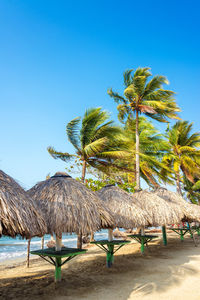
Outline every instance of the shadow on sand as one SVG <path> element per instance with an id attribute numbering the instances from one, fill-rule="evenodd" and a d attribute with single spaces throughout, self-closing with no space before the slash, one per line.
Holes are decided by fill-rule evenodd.
<path id="1" fill-rule="evenodd" d="M 53 270 L 45 269 L 45 263 L 43 270 L 33 275 L 15 277 L 7 279 L 0 279 L 0 299 L 12 300 L 17 299 L 23 300 L 25 299 L 34 300 L 63 299 L 102 299 L 95 297 L 103 290 L 107 292 L 102 300 L 113 299 L 117 299 L 127 300 L 132 292 L 139 292 L 144 295 L 148 295 L 154 292 L 162 293 L 172 286 L 180 284 L 183 279 L 188 275 L 195 275 L 197 270 L 187 265 L 190 261 L 192 255 L 192 260 L 196 260 L 195 255 L 199 255 L 199 251 L 200 247 L 195 247 L 192 241 L 188 236 L 182 244 L 178 237 L 169 239 L 168 246 L 164 247 L 160 241 L 151 244 L 143 257 L 138 250 L 138 245 L 131 244 L 123 248 L 123 254 L 117 253 L 113 267 L 109 269 L 105 267 L 105 255 L 94 256 L 95 253 L 102 253 L 95 250 L 88 253 L 88 257 L 84 260 L 76 259 L 62 269 L 62 281 L 55 287 Z M 42 261 L 34 260 L 34 268 Z M 121 289 L 123 293 L 119 294 Z"/>

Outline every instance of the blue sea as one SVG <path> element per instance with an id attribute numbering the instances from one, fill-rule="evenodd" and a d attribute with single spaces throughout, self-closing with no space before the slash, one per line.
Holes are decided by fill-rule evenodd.
<path id="1" fill-rule="evenodd" d="M 1 262 L 8 259 L 13 259 L 23 257 L 25 257 L 27 253 L 27 245 L 28 241 L 19 237 L 13 238 L 11 238 L 4 236 L 0 238 L 0 262 Z M 75 234 L 70 235 L 64 234 L 63 233 L 62 242 L 66 247 L 76 247 L 77 237 Z M 30 240 L 32 241 L 31 242 L 30 249 L 33 250 L 41 249 L 41 238 L 35 237 Z M 95 239 L 98 240 L 107 238 L 108 235 L 107 230 L 102 230 L 102 231 L 95 233 Z M 51 239 L 50 235 L 45 235 L 44 240 L 44 244 L 46 247 L 46 243 Z"/>

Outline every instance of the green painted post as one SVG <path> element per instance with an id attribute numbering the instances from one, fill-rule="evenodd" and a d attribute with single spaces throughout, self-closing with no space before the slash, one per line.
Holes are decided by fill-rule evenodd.
<path id="1" fill-rule="evenodd" d="M 183 230 L 180 230 L 181 234 L 180 239 L 181 237 L 181 241 L 185 241 L 184 240 Z"/>
<path id="2" fill-rule="evenodd" d="M 144 254 L 144 239 L 145 238 L 141 237 L 141 253 Z"/>
<path id="3" fill-rule="evenodd" d="M 109 269 L 112 265 L 114 260 L 114 256 L 113 252 L 114 248 L 114 245 L 108 244 L 108 248 L 106 260 L 107 264 L 107 266 Z"/>
<path id="4" fill-rule="evenodd" d="M 55 274 L 55 282 L 61 281 L 61 258 L 60 257 L 56 257 L 56 261 Z"/>
<path id="5" fill-rule="evenodd" d="M 163 242 L 164 246 L 166 246 L 167 245 L 167 241 L 166 228 L 165 226 L 162 226 Z"/>

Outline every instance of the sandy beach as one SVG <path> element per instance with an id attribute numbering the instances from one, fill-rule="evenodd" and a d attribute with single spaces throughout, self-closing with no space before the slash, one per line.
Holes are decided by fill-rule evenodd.
<path id="1" fill-rule="evenodd" d="M 159 299 L 172 300 L 178 299 L 185 300 L 187 299 L 194 300 L 200 299 L 200 241 L 197 237 L 198 247 L 194 247 L 194 243 L 188 235 L 182 243 L 176 234 L 170 233 L 168 240 L 168 247 L 163 247 L 161 238 L 151 243 L 144 256 L 140 255 L 139 245 L 135 243 L 129 244 L 116 253 L 113 267 L 108 269 L 105 264 L 105 254 L 95 246 L 90 247 L 86 255 L 79 256 L 67 264 L 62 269 L 62 281 L 55 286 L 54 279 L 54 267 L 41 259 L 32 257 L 29 270 L 26 267 L 24 259 L 10 260 L 1 264 L 0 269 L 0 299 L 4 300 L 25 299 L 34 300 L 32 299 L 71 300 L 85 299 L 92 300 L 106 300 L 119 299 L 123 300 L 142 299 L 155 300 Z"/>

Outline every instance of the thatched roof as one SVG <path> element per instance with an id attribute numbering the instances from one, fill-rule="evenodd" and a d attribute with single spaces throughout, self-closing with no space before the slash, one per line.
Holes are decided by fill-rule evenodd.
<path id="1" fill-rule="evenodd" d="M 12 178 L 2 171 L 0 169 L 0 236 L 3 235 L 14 237 L 19 234 L 23 237 L 29 238 L 33 236 L 41 236 L 45 234 L 46 230 L 45 223 L 41 216 L 35 207 L 33 200 L 29 197 L 19 184 Z"/>
<path id="2" fill-rule="evenodd" d="M 171 204 L 171 205 L 161 198 L 155 194 L 146 190 L 142 190 L 133 194 L 133 202 L 138 205 L 144 210 L 147 212 L 150 217 L 152 221 L 152 226 L 158 226 L 179 223 L 183 216 L 183 212 L 175 205 Z"/>
<path id="3" fill-rule="evenodd" d="M 194 204 L 189 203 L 181 196 L 177 193 L 170 191 L 164 188 L 159 188 L 155 190 L 154 193 L 168 202 L 171 203 L 175 204 L 180 206 L 184 214 L 184 220 L 193 221 L 200 221 L 200 207 Z"/>
<path id="4" fill-rule="evenodd" d="M 147 214 L 139 207 L 133 203 L 131 195 L 127 192 L 123 190 L 118 187 L 112 185 L 108 185 L 98 190 L 100 191 L 96 192 L 98 196 L 102 199 L 113 215 L 116 227 L 126 228 L 125 229 L 137 227 L 142 226 L 149 224 L 149 222 Z"/>
<path id="5" fill-rule="evenodd" d="M 105 228 L 112 227 L 113 223 L 112 217 L 105 207 L 101 200 L 90 190 L 83 184 L 72 178 L 72 177 L 65 173 L 58 172 L 55 175 L 44 181 L 40 182 L 28 191 L 29 195 L 35 200 L 38 206 L 42 211 L 46 221 L 48 229 L 48 233 L 52 234 L 54 233 L 59 236 L 63 233 L 70 233 L 74 232 L 78 234 L 81 233 L 86 234 Z"/>

